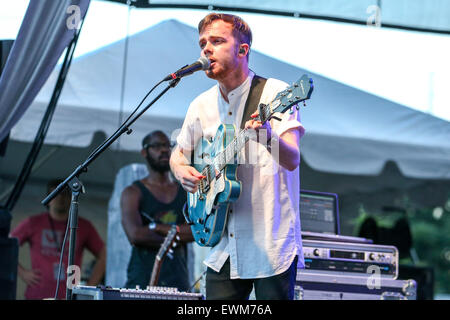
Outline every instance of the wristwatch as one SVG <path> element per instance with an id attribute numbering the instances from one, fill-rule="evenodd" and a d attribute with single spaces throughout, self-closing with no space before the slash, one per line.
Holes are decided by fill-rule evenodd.
<path id="1" fill-rule="evenodd" d="M 157 224 L 156 222 L 151 222 L 148 226 L 149 230 L 155 231 Z"/>

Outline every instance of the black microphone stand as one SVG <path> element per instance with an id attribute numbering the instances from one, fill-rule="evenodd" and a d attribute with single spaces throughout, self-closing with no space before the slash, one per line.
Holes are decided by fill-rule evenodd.
<path id="1" fill-rule="evenodd" d="M 128 128 L 158 100 L 171 88 L 173 88 L 177 85 L 181 78 L 174 78 L 168 85 L 159 95 L 155 98 L 139 113 L 127 123 L 123 124 L 120 130 L 107 139 L 79 166 L 42 201 L 40 202 L 45 206 L 62 191 L 67 185 L 71 190 L 72 194 L 69 215 L 70 233 L 69 250 L 66 282 L 69 280 L 69 273 L 70 267 L 74 265 L 74 255 L 76 243 L 76 231 L 78 223 L 78 199 L 80 192 L 85 193 L 82 182 L 78 179 L 80 175 L 88 170 L 88 166 L 104 151 L 124 133 L 131 134 L 133 129 Z M 72 300 L 73 298 L 69 283 L 67 282 L 66 295 L 66 300 Z"/>

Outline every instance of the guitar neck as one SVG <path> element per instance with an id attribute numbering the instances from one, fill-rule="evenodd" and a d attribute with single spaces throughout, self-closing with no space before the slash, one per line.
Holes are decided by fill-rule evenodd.
<path id="1" fill-rule="evenodd" d="M 283 113 L 285 112 L 299 102 L 309 99 L 313 90 L 313 81 L 306 75 L 304 75 L 291 86 L 280 92 L 276 95 L 275 99 L 268 104 L 260 104 L 258 108 L 259 117 L 254 119 L 264 122 L 269 121 L 274 115 L 276 113 Z M 221 153 L 217 154 L 214 160 L 215 162 L 215 167 L 221 170 L 225 168 L 227 164 L 235 163 L 235 157 L 245 145 L 249 138 L 247 129 L 243 129 L 239 133 L 227 146 Z"/>
<path id="2" fill-rule="evenodd" d="M 247 129 L 242 129 L 239 133 L 233 140 L 216 158 L 218 162 L 218 167 L 222 170 L 228 163 L 233 163 L 236 156 L 240 151 L 240 150 L 244 148 L 246 143 L 249 139 L 247 132 Z"/>
<path id="3" fill-rule="evenodd" d="M 155 260 L 153 267 L 151 276 L 149 284 L 149 286 L 156 286 L 158 282 L 159 278 L 160 271 L 162 263 L 162 261 L 156 257 Z"/>
<path id="4" fill-rule="evenodd" d="M 179 230 L 177 226 L 173 225 L 168 233 L 157 254 L 154 262 L 150 281 L 148 286 L 155 286 L 157 285 L 162 264 L 166 255 L 174 243 Z"/>

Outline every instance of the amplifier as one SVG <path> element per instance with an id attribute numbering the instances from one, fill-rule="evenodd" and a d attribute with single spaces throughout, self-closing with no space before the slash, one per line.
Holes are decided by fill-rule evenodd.
<path id="1" fill-rule="evenodd" d="M 383 278 L 397 279 L 398 275 L 398 250 L 395 246 L 378 245 L 363 243 L 339 242 L 327 241 L 309 240 L 305 239 L 303 242 L 303 251 L 305 262 L 305 269 L 300 270 L 302 273 L 311 274 L 327 274 L 366 277 L 372 274 L 378 274 Z"/>
<path id="2" fill-rule="evenodd" d="M 417 294 L 417 286 L 415 280 L 397 280 L 384 278 L 366 277 L 339 276 L 333 275 L 315 275 L 298 272 L 296 280 L 294 300 L 416 300 Z"/>
<path id="3" fill-rule="evenodd" d="M 327 241 L 341 242 L 360 243 L 372 244 L 373 240 L 365 238 L 359 237 L 348 236 L 333 234 L 319 233 L 315 232 L 303 231 L 301 233 L 302 239 L 308 240 Z"/>
<path id="4" fill-rule="evenodd" d="M 78 285 L 72 289 L 72 293 L 74 300 L 204 300 L 203 294 L 197 293 L 180 292 L 177 288 L 167 287 L 148 287 L 144 290 L 140 289 L 110 288 L 112 287 L 99 286 L 95 287 Z"/>

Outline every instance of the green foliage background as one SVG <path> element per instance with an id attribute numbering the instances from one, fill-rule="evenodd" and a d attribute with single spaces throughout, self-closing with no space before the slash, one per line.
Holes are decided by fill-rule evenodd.
<path id="1" fill-rule="evenodd" d="M 413 208 L 409 199 L 406 197 L 401 201 L 406 211 L 413 238 L 413 246 L 419 259 L 418 266 L 433 267 L 435 276 L 434 293 L 441 293 L 446 294 L 450 293 L 450 196 L 445 204 L 440 207 L 443 210 L 440 218 L 433 216 L 433 211 L 437 208 Z M 358 217 L 354 222 L 356 235 L 362 222 L 369 216 L 373 217 L 377 222 L 378 226 L 383 227 L 391 228 L 399 218 L 405 214 L 395 212 L 387 214 L 374 212 L 368 213 L 361 204 Z M 400 264 L 413 264 L 412 260 L 410 258 L 400 260 Z"/>

